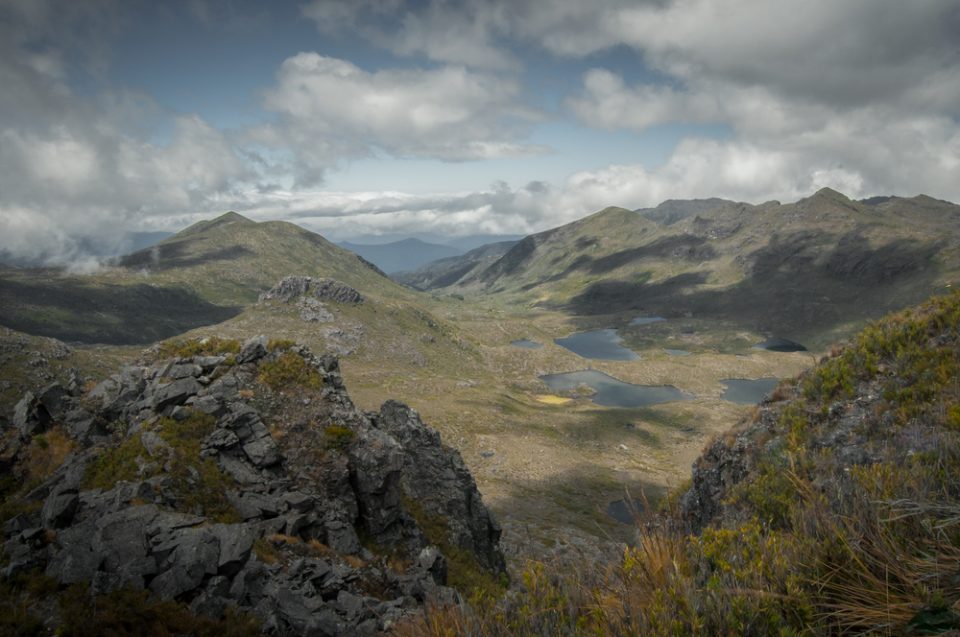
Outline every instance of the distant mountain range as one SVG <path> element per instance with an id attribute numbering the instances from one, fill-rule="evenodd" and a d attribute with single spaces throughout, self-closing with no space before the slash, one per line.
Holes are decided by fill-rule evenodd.
<path id="1" fill-rule="evenodd" d="M 716 199 L 665 202 L 655 208 L 636 210 L 609 208 L 569 224 L 524 238 L 490 263 L 450 263 L 425 268 L 413 283 L 425 289 L 442 288 L 465 295 L 498 295 L 514 302 L 564 310 L 577 316 L 645 313 L 670 317 L 688 316 L 730 323 L 733 327 L 790 336 L 818 344 L 831 340 L 830 330 L 920 301 L 944 285 L 960 278 L 960 206 L 928 197 L 880 197 L 858 202 L 830 189 L 825 189 L 789 205 L 774 201 L 756 205 Z"/>
<path id="2" fill-rule="evenodd" d="M 390 275 L 415 271 L 432 262 L 456 257 L 494 243 L 519 240 L 523 236 L 509 235 L 472 235 L 461 237 L 441 237 L 437 235 L 423 235 L 438 238 L 434 242 L 417 237 L 407 237 L 397 240 L 385 242 L 376 237 L 370 237 L 360 240 L 338 242 L 338 245 L 358 254 Z"/>
<path id="3" fill-rule="evenodd" d="M 512 240 L 483 245 L 464 254 L 436 260 L 429 263 L 414 271 L 394 274 L 392 278 L 401 283 L 420 290 L 445 287 L 467 277 L 473 272 L 484 269 L 500 258 L 515 245 L 518 241 Z"/>
<path id="4" fill-rule="evenodd" d="M 464 251 L 450 246 L 425 242 L 414 238 L 409 238 L 404 240 L 383 244 L 360 244 L 341 241 L 338 245 L 359 255 L 374 264 L 388 274 L 413 270 L 435 260 L 461 255 Z"/>
<path id="5" fill-rule="evenodd" d="M 754 205 L 718 199 L 671 200 L 649 209 L 609 208 L 569 224 L 512 241 L 498 242 L 458 254 L 458 248 L 411 239 L 380 245 L 345 244 L 360 256 L 294 224 L 276 221 L 257 223 L 233 212 L 194 225 L 149 247 L 116 260 L 114 265 L 90 276 L 73 276 L 51 269 L 0 269 L 0 324 L 25 332 L 87 342 L 149 342 L 235 315 L 281 278 L 290 274 L 336 278 L 366 293 L 409 300 L 414 292 L 387 279 L 384 269 L 406 286 L 466 296 L 495 296 L 508 303 L 556 310 L 594 322 L 625 324 L 636 314 L 686 318 L 729 329 L 786 337 L 809 346 L 828 343 L 852 325 L 921 300 L 944 285 L 960 279 L 960 206 L 928 197 L 879 197 L 857 202 L 828 188 L 791 204 L 772 202 Z"/>

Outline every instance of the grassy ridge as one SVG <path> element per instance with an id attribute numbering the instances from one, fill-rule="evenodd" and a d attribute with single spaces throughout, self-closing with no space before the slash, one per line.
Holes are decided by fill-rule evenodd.
<path id="1" fill-rule="evenodd" d="M 713 455 L 733 457 L 747 469 L 744 477 L 725 481 L 720 497 L 720 513 L 699 535 L 686 534 L 679 509 L 642 523 L 636 544 L 610 564 L 573 567 L 531 563 L 524 574 L 522 590 L 503 599 L 475 599 L 471 606 L 438 608 L 397 629 L 397 635 L 730 635 L 937 634 L 960 628 L 960 588 L 956 576 L 960 548 L 960 293 L 953 293 L 870 325 L 854 342 L 777 392 L 777 400 L 759 409 L 733 432 L 711 445 Z"/>

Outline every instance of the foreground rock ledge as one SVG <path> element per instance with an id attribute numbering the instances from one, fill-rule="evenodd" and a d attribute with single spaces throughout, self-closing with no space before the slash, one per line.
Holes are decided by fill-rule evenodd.
<path id="1" fill-rule="evenodd" d="M 14 426 L 5 432 L 3 452 L 14 472 L 32 438 L 57 431 L 72 442 L 73 450 L 51 477 L 20 498 L 23 512 L 4 522 L 5 576 L 41 571 L 61 584 L 88 583 L 92 594 L 130 587 L 189 604 L 194 613 L 220 618 L 233 605 L 260 617 L 265 631 L 276 634 L 353 635 L 376 634 L 430 599 L 451 600 L 457 592 L 446 585 L 456 567 L 499 577 L 506 567 L 498 544 L 501 530 L 486 507 L 458 452 L 443 446 L 438 433 L 424 424 L 414 410 L 390 400 L 377 412 L 362 413 L 349 400 L 334 356 L 316 357 L 304 348 L 259 337 L 242 344 L 217 341 L 191 349 L 199 353 L 124 368 L 86 392 L 53 386 L 25 395 L 17 409 Z"/>

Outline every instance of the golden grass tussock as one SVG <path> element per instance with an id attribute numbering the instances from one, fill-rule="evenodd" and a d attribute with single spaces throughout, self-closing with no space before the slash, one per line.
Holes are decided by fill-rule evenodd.
<path id="1" fill-rule="evenodd" d="M 555 406 L 565 405 L 573 402 L 573 399 L 569 397 L 564 397 L 552 394 L 533 394 L 534 399 L 541 403 L 548 405 Z"/>

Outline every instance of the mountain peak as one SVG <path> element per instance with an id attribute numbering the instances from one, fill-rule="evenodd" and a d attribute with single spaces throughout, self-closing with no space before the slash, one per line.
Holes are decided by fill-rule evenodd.
<path id="1" fill-rule="evenodd" d="M 213 219 L 203 220 L 195 223 L 175 235 L 174 238 L 200 233 L 218 227 L 224 227 L 230 225 L 257 225 L 255 222 L 233 211 L 229 211 Z"/>
<path id="2" fill-rule="evenodd" d="M 212 220 L 211 223 L 243 222 L 246 223 L 256 223 L 234 211 L 229 211 Z"/>
<path id="3" fill-rule="evenodd" d="M 810 197 L 807 199 L 827 199 L 833 201 L 844 203 L 850 203 L 851 201 L 847 196 L 829 187 L 824 187 L 820 189 Z"/>

